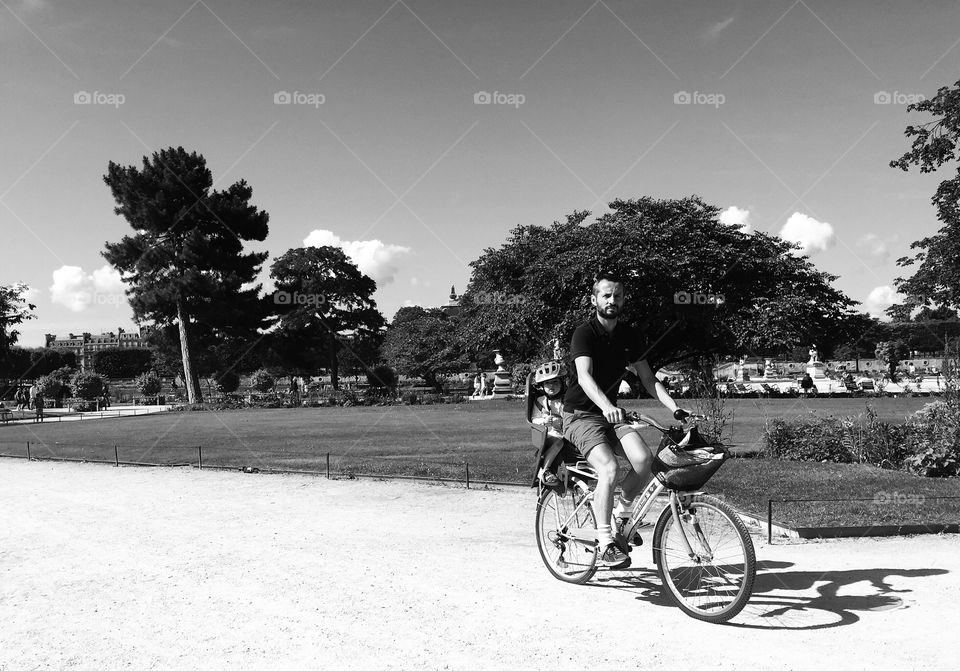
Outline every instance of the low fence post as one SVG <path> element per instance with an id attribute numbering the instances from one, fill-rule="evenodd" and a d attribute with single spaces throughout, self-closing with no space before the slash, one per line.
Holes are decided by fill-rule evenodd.
<path id="1" fill-rule="evenodd" d="M 465 460 L 465 466 L 466 484 L 466 488 L 470 490 L 470 479 L 469 462 Z"/>
<path id="2" fill-rule="evenodd" d="M 330 454 L 328 451 L 326 454 L 326 479 L 330 480 Z"/>
<path id="3" fill-rule="evenodd" d="M 32 460 L 30 447 L 30 443 L 28 440 L 26 443 L 28 461 Z"/>
<path id="4" fill-rule="evenodd" d="M 118 447 L 119 446 L 115 445 L 115 466 L 119 468 L 119 462 Z"/>
<path id="5" fill-rule="evenodd" d="M 768 527 L 768 544 L 772 544 L 772 518 L 773 500 L 768 498 L 768 513 L 767 517 Z"/>
<path id="6" fill-rule="evenodd" d="M 198 469 L 202 470 L 202 446 L 197 445 L 198 453 Z"/>

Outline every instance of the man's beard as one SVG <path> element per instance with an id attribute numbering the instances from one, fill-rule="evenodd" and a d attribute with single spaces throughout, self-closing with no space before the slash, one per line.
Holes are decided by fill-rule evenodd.
<path id="1" fill-rule="evenodd" d="M 606 318 L 611 318 L 619 316 L 621 311 L 620 307 L 615 304 L 610 304 L 598 309 L 598 313 L 602 316 Z"/>

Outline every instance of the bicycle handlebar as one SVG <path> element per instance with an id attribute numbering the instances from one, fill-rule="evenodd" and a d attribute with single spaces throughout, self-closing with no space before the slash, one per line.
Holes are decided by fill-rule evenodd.
<path id="1" fill-rule="evenodd" d="M 626 420 L 632 424 L 645 424 L 657 429 L 662 433 L 666 433 L 670 430 L 663 426 L 652 417 L 636 412 L 628 412 L 626 415 Z M 699 414 L 690 414 L 686 419 L 696 421 L 709 419 L 707 416 Z"/>

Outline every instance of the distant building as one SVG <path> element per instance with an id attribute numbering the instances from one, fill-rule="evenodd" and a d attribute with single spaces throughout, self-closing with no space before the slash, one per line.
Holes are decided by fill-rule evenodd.
<path id="1" fill-rule="evenodd" d="M 147 348 L 145 338 L 151 327 L 147 326 L 141 326 L 138 332 L 127 332 L 122 328 L 118 328 L 117 333 L 110 332 L 93 335 L 87 332 L 78 335 L 70 332 L 67 338 L 60 338 L 52 334 L 45 334 L 46 348 L 69 351 L 74 353 L 81 370 L 86 370 L 93 365 L 93 356 L 100 350 L 116 348 Z"/>
<path id="2" fill-rule="evenodd" d="M 454 286 L 451 286 L 451 291 L 449 297 L 448 303 L 440 308 L 447 316 L 455 316 L 459 314 L 461 310 L 460 303 L 460 298 L 457 294 Z"/>

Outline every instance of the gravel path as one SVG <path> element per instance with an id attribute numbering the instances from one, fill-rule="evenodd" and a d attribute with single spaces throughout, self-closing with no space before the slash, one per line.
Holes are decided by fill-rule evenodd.
<path id="1" fill-rule="evenodd" d="M 408 482 L 332 481 L 307 476 L 250 474 L 189 469 L 124 468 L 2 459 L 0 463 L 0 669 L 262 669 L 295 668 L 514 669 L 652 668 L 678 664 L 716 669 L 955 669 L 954 606 L 960 602 L 960 539 L 954 536 L 848 540 L 772 546 L 755 537 L 761 568 L 753 601 L 730 627 L 693 621 L 663 600 L 647 547 L 634 551 L 634 569 L 599 575 L 589 587 L 568 586 L 551 578 L 540 562 L 533 537 L 533 490 L 472 490 Z"/>

